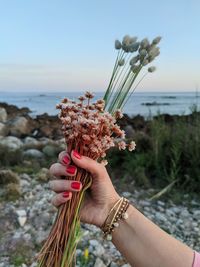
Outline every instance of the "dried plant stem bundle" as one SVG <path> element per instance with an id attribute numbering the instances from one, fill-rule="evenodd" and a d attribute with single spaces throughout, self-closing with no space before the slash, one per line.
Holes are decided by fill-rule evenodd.
<path id="1" fill-rule="evenodd" d="M 137 42 L 137 38 L 126 35 L 121 42 L 116 39 L 115 46 L 118 52 L 109 84 L 103 99 L 98 100 L 94 103 L 90 103 L 94 95 L 87 91 L 84 96 L 79 97 L 79 101 L 72 101 L 66 98 L 56 107 L 61 110 L 59 116 L 61 122 L 63 132 L 65 139 L 69 155 L 74 149 L 82 155 L 87 156 L 104 164 L 106 164 L 105 156 L 107 151 L 112 147 L 117 146 L 121 151 L 127 148 L 131 151 L 135 150 L 136 145 L 133 140 L 128 144 L 124 141 L 125 137 L 125 133 L 115 122 L 123 116 L 121 111 L 135 89 L 147 74 L 155 71 L 155 67 L 151 66 L 133 88 L 133 86 L 139 74 L 143 68 L 155 59 L 160 53 L 157 45 L 160 41 L 160 37 L 155 38 L 151 43 L 145 37 L 141 42 Z M 50 233 L 38 256 L 38 267 L 75 267 L 75 257 L 76 247 L 80 238 L 80 210 L 84 197 L 86 191 L 90 186 L 92 182 L 89 173 L 82 169 L 78 169 L 76 175 L 73 179 L 81 182 L 83 186 L 81 192 L 72 195 L 72 198 L 58 209 L 58 213 Z M 65 179 L 72 179 L 69 176 Z M 137 53 L 134 57 L 132 53 Z"/>

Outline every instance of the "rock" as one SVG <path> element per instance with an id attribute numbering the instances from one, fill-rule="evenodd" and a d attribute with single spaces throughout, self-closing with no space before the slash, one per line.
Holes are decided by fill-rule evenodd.
<path id="1" fill-rule="evenodd" d="M 127 125 L 127 127 L 126 125 L 124 129 L 126 136 L 126 138 L 134 138 L 135 132 L 135 131 L 131 125 Z"/>
<path id="2" fill-rule="evenodd" d="M 3 193 L 3 197 L 7 200 L 13 201 L 17 200 L 21 195 L 20 185 L 19 187 L 19 185 L 14 183 L 12 183 L 8 184 L 5 188 Z"/>
<path id="3" fill-rule="evenodd" d="M 4 148 L 9 150 L 10 151 L 14 151 L 20 149 L 23 145 L 22 141 L 18 138 L 13 136 L 7 136 L 9 137 L 1 138 L 0 139 L 0 146 Z"/>
<path id="4" fill-rule="evenodd" d="M 6 108 L 1 108 L 0 106 L 0 122 L 6 122 L 7 120 L 7 113 L 5 109 Z"/>
<path id="5" fill-rule="evenodd" d="M 39 148 L 40 146 L 40 142 L 36 139 L 32 137 L 27 136 L 24 140 L 24 147 L 27 148 Z"/>
<path id="6" fill-rule="evenodd" d="M 42 168 L 39 173 L 38 172 L 37 178 L 39 181 L 46 182 L 50 180 L 51 177 L 52 179 L 52 177 L 48 169 L 44 168 Z"/>
<path id="7" fill-rule="evenodd" d="M 20 181 L 19 176 L 10 170 L 0 170 L 0 184 L 4 184 L 3 185 L 11 183 L 15 184 L 19 184 Z"/>
<path id="8" fill-rule="evenodd" d="M 36 149 L 29 149 L 23 152 L 24 159 L 25 158 L 40 159 L 44 157 L 44 154 L 40 151 Z"/>
<path id="9" fill-rule="evenodd" d="M 49 157 L 56 157 L 58 153 L 58 149 L 54 146 L 50 145 L 48 145 L 44 147 L 43 150 L 42 150 L 45 155 Z"/>
<path id="10" fill-rule="evenodd" d="M 25 224 L 27 220 L 27 214 L 25 210 L 17 210 L 16 212 L 18 216 L 18 221 L 20 226 L 23 227 Z"/>
<path id="11" fill-rule="evenodd" d="M 106 267 L 106 266 L 103 261 L 99 258 L 97 258 L 95 262 L 94 267 Z"/>
<path id="12" fill-rule="evenodd" d="M 1 122 L 0 123 L 0 136 L 6 136 L 8 134 L 8 130 L 5 124 Z"/>
<path id="13" fill-rule="evenodd" d="M 31 130 L 29 126 L 28 120 L 24 117 L 17 117 L 9 121 L 8 126 L 9 126 L 9 130 L 10 134 L 14 136 L 21 137 L 22 135 L 26 135 L 30 134 Z"/>

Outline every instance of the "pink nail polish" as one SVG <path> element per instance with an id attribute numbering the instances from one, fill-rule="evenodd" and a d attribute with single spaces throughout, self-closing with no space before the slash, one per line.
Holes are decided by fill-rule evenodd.
<path id="1" fill-rule="evenodd" d="M 77 181 L 71 183 L 71 188 L 74 189 L 79 190 L 81 186 L 81 183 L 79 182 L 75 182 Z"/>
<path id="2" fill-rule="evenodd" d="M 68 164 L 70 161 L 69 157 L 67 156 L 68 155 L 64 156 L 62 160 L 64 162 L 62 163 Z"/>
<path id="3" fill-rule="evenodd" d="M 69 196 L 69 192 L 65 192 L 61 195 L 65 198 L 68 198 Z"/>
<path id="4" fill-rule="evenodd" d="M 76 167 L 72 165 L 71 165 L 69 166 L 68 166 L 66 170 L 67 172 L 68 173 L 73 175 L 73 173 L 74 175 L 76 171 Z"/>
<path id="5" fill-rule="evenodd" d="M 73 152 L 74 157 L 78 158 L 76 159 L 81 159 L 81 155 L 75 150 Z"/>

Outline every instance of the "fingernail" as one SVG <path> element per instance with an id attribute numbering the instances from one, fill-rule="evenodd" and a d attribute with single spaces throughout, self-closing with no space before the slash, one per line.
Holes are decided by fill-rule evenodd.
<path id="1" fill-rule="evenodd" d="M 65 198 L 68 198 L 69 196 L 69 192 L 65 192 L 61 195 Z"/>
<path id="2" fill-rule="evenodd" d="M 68 166 L 66 170 L 68 173 L 73 175 L 73 173 L 74 175 L 76 171 L 76 167 L 71 165 L 69 166 Z"/>
<path id="3" fill-rule="evenodd" d="M 81 159 L 81 155 L 75 150 L 73 150 L 73 153 L 74 157 L 78 158 L 76 159 Z"/>
<path id="4" fill-rule="evenodd" d="M 68 164 L 70 161 L 69 157 L 67 156 L 68 155 L 64 156 L 62 160 L 64 162 L 62 163 Z"/>
<path id="5" fill-rule="evenodd" d="M 81 183 L 79 182 L 72 182 L 71 184 L 71 188 L 74 189 L 79 190 L 81 186 Z"/>

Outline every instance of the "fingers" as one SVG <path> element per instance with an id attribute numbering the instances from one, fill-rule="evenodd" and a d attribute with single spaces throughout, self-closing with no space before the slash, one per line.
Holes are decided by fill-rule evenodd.
<path id="1" fill-rule="evenodd" d="M 54 163 L 56 164 L 51 165 L 50 169 L 50 173 L 54 176 L 58 177 L 63 176 L 75 176 L 77 171 L 77 170 L 76 166 L 72 165 L 68 165 L 66 166 L 59 163 Z"/>
<path id="2" fill-rule="evenodd" d="M 67 151 L 63 151 L 59 154 L 58 158 L 60 163 L 64 165 L 69 165 L 71 161 L 70 157 L 68 153 L 65 152 Z"/>
<path id="3" fill-rule="evenodd" d="M 67 191 L 72 191 L 76 192 L 81 190 L 82 189 L 82 185 L 81 182 L 77 181 L 63 180 L 53 180 L 49 182 L 50 189 L 57 193 Z"/>
<path id="4" fill-rule="evenodd" d="M 81 156 L 77 151 L 73 150 L 71 154 L 71 157 L 73 161 L 77 166 L 86 170 L 91 173 L 94 178 L 99 178 L 107 176 L 107 172 L 105 167 L 101 164 L 90 158 L 85 156 Z"/>
<path id="5" fill-rule="evenodd" d="M 72 193 L 70 192 L 66 192 L 68 191 L 61 193 L 55 195 L 53 199 L 52 200 L 52 204 L 56 207 L 61 206 L 59 205 L 63 204 L 71 199 L 72 195 Z"/>

